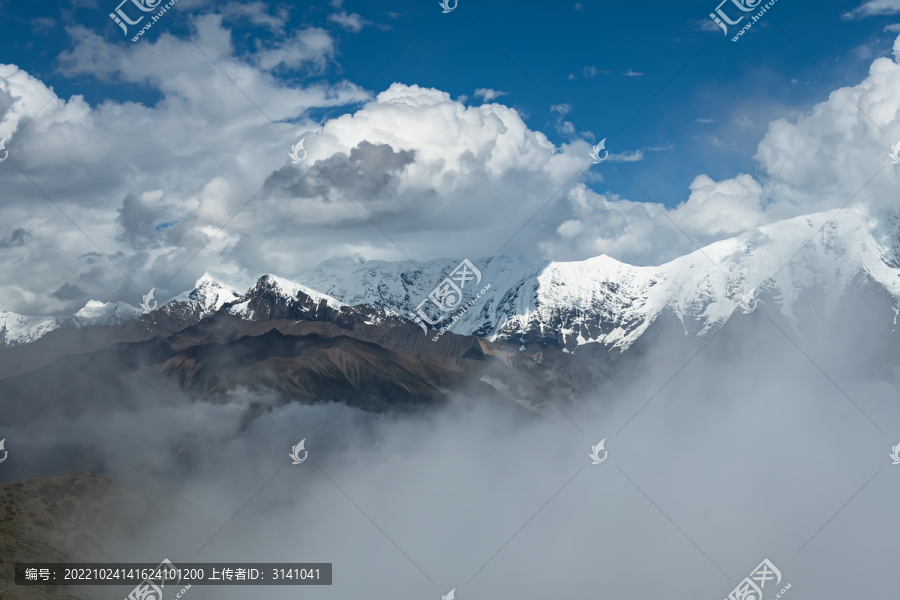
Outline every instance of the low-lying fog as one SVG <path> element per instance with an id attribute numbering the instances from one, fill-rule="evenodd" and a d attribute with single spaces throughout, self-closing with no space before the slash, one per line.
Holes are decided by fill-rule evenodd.
<path id="1" fill-rule="evenodd" d="M 834 383 L 776 328 L 762 305 L 753 315 L 738 315 L 695 357 L 673 350 L 682 340 L 663 344 L 619 375 L 616 385 L 561 406 L 571 421 L 552 405 L 540 416 L 467 397 L 428 413 L 399 416 L 370 414 L 337 405 L 277 405 L 275 397 L 251 395 L 271 410 L 241 429 L 250 400 L 238 391 L 221 404 L 194 401 L 147 382 L 120 392 L 117 403 L 61 394 L 18 435 L 13 434 L 37 408 L 18 404 L 0 434 L 9 438 L 10 461 L 0 467 L 2 480 L 19 478 L 16 463 L 32 478 L 90 471 L 170 495 L 143 531 L 122 531 L 117 540 L 97 540 L 104 553 L 117 562 L 211 562 L 215 561 L 332 562 L 334 583 L 327 587 L 191 587 L 189 599 L 373 598 L 438 599 L 456 587 L 456 599 L 722 599 L 766 557 L 781 570 L 783 581 L 766 585 L 765 600 L 790 583 L 787 600 L 894 597 L 897 587 L 897 533 L 900 529 L 900 466 L 891 466 L 890 448 L 900 442 L 900 413 L 896 369 L 862 369 L 880 349 L 833 339 L 831 350 L 790 333 Z M 305 437 L 309 459 L 291 466 L 290 448 Z M 608 460 L 592 466 L 590 448 L 605 437 Z M 86 540 L 82 555 L 105 561 Z M 130 588 L 103 589 L 111 597 L 124 597 Z"/>

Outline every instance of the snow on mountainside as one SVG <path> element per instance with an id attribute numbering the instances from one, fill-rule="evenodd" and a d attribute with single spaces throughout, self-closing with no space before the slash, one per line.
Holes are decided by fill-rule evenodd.
<path id="1" fill-rule="evenodd" d="M 142 316 L 143 310 L 122 302 L 116 303 L 103 303 L 92 300 L 72 317 L 64 318 L 41 316 L 24 316 L 0 310 L 0 348 L 15 346 L 35 341 L 53 330 L 67 328 L 80 328 L 91 325 L 118 325 Z M 241 297 L 240 293 L 228 286 L 218 282 L 208 275 L 204 275 L 196 283 L 195 287 L 192 291 L 181 294 L 151 313 L 150 322 L 165 317 L 169 320 L 177 320 L 195 322 L 214 313 L 227 302 L 232 302 Z"/>
<path id="2" fill-rule="evenodd" d="M 141 315 L 142 311 L 125 303 L 104 303 L 92 300 L 73 316 L 66 318 L 60 318 L 41 316 L 25 316 L 6 311 L 0 311 L 0 348 L 15 346 L 32 342 L 53 330 L 61 328 L 80 328 L 92 325 L 118 325 Z"/>
<path id="3" fill-rule="evenodd" d="M 236 303 L 228 307 L 228 312 L 247 320 L 256 320 L 263 321 L 271 319 L 293 318 L 316 319 L 324 316 L 320 311 L 329 311 L 339 312 L 345 305 L 333 298 L 289 280 L 272 275 L 263 275 L 248 292 L 235 300 Z"/>
<path id="4" fill-rule="evenodd" d="M 761 294 L 773 300 L 786 319 L 795 323 L 810 302 L 814 313 L 825 316 L 832 312 L 855 277 L 864 276 L 883 287 L 900 307 L 900 219 L 896 213 L 870 215 L 863 206 L 788 219 L 709 246 L 657 267 L 633 267 L 604 255 L 583 261 L 534 263 L 511 250 L 489 258 L 471 261 L 482 274 L 481 284 L 464 289 L 463 304 L 488 282 L 492 288 L 461 317 L 452 329 L 453 333 L 530 341 L 552 337 L 567 349 L 594 341 L 610 349 L 625 350 L 666 310 L 681 321 L 687 333 L 703 335 L 721 326 L 737 309 L 750 308 Z M 439 259 L 423 264 L 421 272 L 410 262 L 363 261 L 357 258 L 326 261 L 299 280 L 353 305 L 360 304 L 389 309 L 407 317 L 459 263 L 459 259 Z M 443 313 L 448 319 L 454 312 Z"/>
<path id="5" fill-rule="evenodd" d="M 368 261 L 359 256 L 325 261 L 295 281 L 265 274 L 244 294 L 204 274 L 193 290 L 180 295 L 142 318 L 160 332 L 181 330 L 222 309 L 248 320 L 284 319 L 329 320 L 349 305 L 374 309 L 364 317 L 372 323 L 391 316 L 407 320 L 418 309 L 437 324 L 428 326 L 429 336 L 457 315 L 453 333 L 526 343 L 553 340 L 568 351 L 593 342 L 607 350 L 626 350 L 664 313 L 681 321 L 686 334 L 703 335 L 716 331 L 736 310 L 751 310 L 761 298 L 796 326 L 806 314 L 824 320 L 835 310 L 848 288 L 862 277 L 883 290 L 900 312 L 900 215 L 892 212 L 870 215 L 863 206 L 787 219 L 709 246 L 659 266 L 635 267 L 605 256 L 570 262 L 534 262 L 510 249 L 492 257 L 470 261 L 479 272 L 464 282 L 462 302 L 446 297 L 444 309 L 453 304 L 457 309 L 444 312 L 428 295 L 460 265 L 462 258 L 441 258 L 417 266 L 411 262 Z M 28 317 L 0 311 L 0 347 L 31 342 L 55 328 L 118 323 L 140 316 L 142 311 L 126 304 L 103 304 L 93 301 L 71 318 Z M 489 289 L 478 299 L 475 294 L 489 285 Z M 470 305 L 462 314 L 458 308 Z"/>
<path id="6" fill-rule="evenodd" d="M 203 317 L 214 313 L 227 303 L 237 301 L 242 295 L 232 287 L 217 281 L 208 274 L 204 274 L 195 284 L 195 288 L 189 292 L 182 293 L 171 300 L 166 306 L 176 302 L 194 305 Z"/>

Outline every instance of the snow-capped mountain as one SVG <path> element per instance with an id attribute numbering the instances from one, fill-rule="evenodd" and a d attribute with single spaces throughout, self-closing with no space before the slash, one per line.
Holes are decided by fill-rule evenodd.
<path id="1" fill-rule="evenodd" d="M 264 321 L 274 319 L 290 319 L 321 320 L 325 318 L 324 312 L 339 313 L 345 305 L 334 298 L 289 280 L 272 275 L 264 275 L 242 296 L 227 308 L 228 312 L 247 320 Z"/>
<path id="2" fill-rule="evenodd" d="M 118 325 L 142 315 L 142 311 L 125 303 L 107 303 L 91 300 L 72 317 L 61 318 L 42 316 L 26 316 L 6 311 L 0 311 L 0 348 L 15 346 L 32 342 L 53 330 L 63 328 L 80 328 L 92 325 Z"/>
<path id="3" fill-rule="evenodd" d="M 223 309 L 246 320 L 288 319 L 333 321 L 349 311 L 371 323 L 419 319 L 431 338 L 441 326 L 455 333 L 524 344 L 551 342 L 569 351 L 592 343 L 606 351 L 627 350 L 663 313 L 680 321 L 686 334 L 703 336 L 715 331 L 737 311 L 750 312 L 763 301 L 794 326 L 811 314 L 816 321 L 827 321 L 849 289 L 869 282 L 889 299 L 894 311 L 885 327 L 894 327 L 900 305 L 900 215 L 892 212 L 871 214 L 862 206 L 778 221 L 731 239 L 720 241 L 660 266 L 635 267 L 605 256 L 570 262 L 534 262 L 512 250 L 470 262 L 460 277 L 461 258 L 441 258 L 417 266 L 410 261 L 392 263 L 355 257 L 325 261 L 295 281 L 265 274 L 245 294 L 204 274 L 193 290 L 180 295 L 142 318 L 157 333 L 180 331 Z M 117 305 L 92 302 L 73 317 L 61 320 L 0 313 L 0 346 L 29 343 L 56 328 L 119 323 L 142 315 L 140 310 L 121 303 Z M 443 293 L 429 294 L 449 278 Z"/>
<path id="4" fill-rule="evenodd" d="M 826 319 L 836 308 L 849 287 L 861 278 L 876 284 L 892 297 L 895 310 L 900 306 L 900 217 L 895 213 L 870 214 L 862 207 L 809 215 L 777 222 L 731 239 L 721 241 L 659 266 L 635 267 L 605 256 L 574 262 L 532 262 L 511 249 L 493 257 L 472 261 L 483 279 L 463 290 L 463 306 L 472 300 L 475 291 L 490 283 L 491 288 L 463 314 L 452 328 L 453 333 L 530 342 L 551 337 L 568 350 L 590 342 L 621 351 L 633 344 L 662 313 L 668 312 L 681 321 L 686 333 L 703 335 L 716 330 L 737 310 L 751 311 L 761 298 L 767 298 L 790 323 L 797 325 L 801 314 L 811 313 Z M 432 320 L 440 311 L 428 298 L 431 291 L 460 263 L 459 259 L 437 259 L 417 267 L 410 262 L 389 263 L 356 258 L 326 261 L 298 280 L 352 305 L 363 304 L 409 316 L 423 300 Z M 444 312 L 444 324 L 458 311 Z"/>
<path id="5" fill-rule="evenodd" d="M 16 346 L 32 342 L 57 329 L 78 328 L 94 325 L 118 325 L 143 316 L 144 310 L 125 303 L 104 303 L 92 300 L 73 316 L 65 318 L 41 316 L 25 316 L 0 310 L 0 348 Z M 177 330 L 213 314 L 228 302 L 234 302 L 242 296 L 233 288 L 217 281 L 206 274 L 195 283 L 195 288 L 174 298 L 145 317 L 151 327 L 164 321 Z"/>

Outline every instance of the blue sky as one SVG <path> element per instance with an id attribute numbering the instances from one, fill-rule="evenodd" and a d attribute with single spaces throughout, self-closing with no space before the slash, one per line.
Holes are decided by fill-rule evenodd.
<path id="1" fill-rule="evenodd" d="M 582 260 L 605 254 L 630 264 L 658 264 L 775 221 L 841 207 L 873 176 L 900 135 L 900 48 L 897 44 L 900 0 L 804 3 L 780 0 L 735 43 L 708 16 L 717 3 L 487 2 L 462 1 L 445 15 L 436 1 L 367 3 L 345 0 L 299 5 L 260 1 L 180 0 L 135 43 L 109 18 L 118 1 L 88 0 L 28 3 L 0 0 L 0 134 L 11 157 L 0 165 L 0 184 L 10 199 L 0 206 L 0 307 L 24 314 L 72 313 L 90 299 L 131 301 L 155 286 L 159 298 L 184 292 L 206 271 L 239 287 L 265 273 L 297 277 L 323 260 L 356 254 L 382 260 L 486 257 L 507 246 L 534 260 Z M 870 185 L 860 199 L 893 197 L 893 174 Z M 589 145 L 605 138 L 610 160 L 592 166 Z M 287 150 L 304 138 L 310 159 L 292 166 Z"/>

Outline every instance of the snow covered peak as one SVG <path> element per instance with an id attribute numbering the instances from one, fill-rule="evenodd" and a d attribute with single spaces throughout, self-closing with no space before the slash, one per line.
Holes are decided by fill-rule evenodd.
<path id="1" fill-rule="evenodd" d="M 198 307 L 205 316 L 216 312 L 227 303 L 236 301 L 242 296 L 237 290 L 216 280 L 206 272 L 201 278 L 196 281 L 194 289 L 176 296 L 172 301 L 197 303 Z"/>
<path id="2" fill-rule="evenodd" d="M 75 326 L 100 325 L 117 325 L 137 317 L 144 313 L 142 310 L 122 302 L 112 303 L 113 302 L 104 303 L 99 301 L 89 300 L 85 306 L 69 318 L 74 320 L 79 324 Z"/>
<path id="3" fill-rule="evenodd" d="M 29 343 L 41 337 L 50 331 L 59 328 L 61 321 L 52 317 L 38 317 L 26 316 L 6 311 L 0 311 L 0 348 L 19 345 Z"/>
<path id="4" fill-rule="evenodd" d="M 125 303 L 107 303 L 91 300 L 73 316 L 65 318 L 58 318 L 50 316 L 26 316 L 6 311 L 0 311 L 0 348 L 20 345 L 30 343 L 56 329 L 65 328 L 80 328 L 93 325 L 104 326 L 121 324 L 142 315 L 141 310 Z"/>
<path id="5" fill-rule="evenodd" d="M 256 284 L 227 309 L 229 313 L 247 320 L 292 319 L 316 320 L 325 316 L 340 312 L 345 305 L 334 298 L 287 279 L 268 274 L 259 278 Z"/>
<path id="6" fill-rule="evenodd" d="M 311 298 L 313 302 L 317 304 L 323 302 L 328 306 L 336 310 L 340 310 L 345 304 L 332 297 L 293 281 L 273 275 L 267 274 L 260 278 L 257 284 L 275 285 L 287 296 L 295 300 L 301 293 Z"/>
<path id="7" fill-rule="evenodd" d="M 739 309 L 749 308 L 760 293 L 777 299 L 778 308 L 789 321 L 796 323 L 798 302 L 810 302 L 815 314 L 826 316 L 835 309 L 853 279 L 863 274 L 886 290 L 900 307 L 900 217 L 895 213 L 870 215 L 864 207 L 859 207 L 804 216 L 773 223 L 731 239 L 723 240 L 659 266 L 635 267 L 603 255 L 582 261 L 536 263 L 512 251 L 472 261 L 492 288 L 457 319 L 452 332 L 489 338 L 536 339 L 553 336 L 565 347 L 597 342 L 608 348 L 626 349 L 638 339 L 662 312 L 668 311 L 682 321 L 686 330 L 701 335 L 715 329 Z M 460 263 L 459 259 L 438 259 L 420 265 L 371 261 L 359 266 L 322 264 L 300 279 L 352 305 L 361 304 L 409 315 L 425 300 L 427 308 L 429 294 Z M 436 327 L 453 316 L 453 312 L 432 314 L 444 319 Z M 475 296 L 471 291 L 464 291 L 464 302 Z"/>

